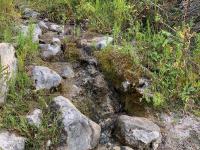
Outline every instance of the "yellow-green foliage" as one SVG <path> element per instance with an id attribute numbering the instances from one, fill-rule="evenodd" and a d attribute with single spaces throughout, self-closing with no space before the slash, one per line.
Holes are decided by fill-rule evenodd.
<path id="1" fill-rule="evenodd" d="M 117 49 L 113 48 L 115 50 L 105 50 L 97 53 L 97 57 L 99 58 L 101 64 L 104 71 L 110 75 L 112 80 L 119 81 L 118 85 L 119 83 L 125 79 L 129 80 L 137 86 L 138 79 L 144 76 L 150 77 L 152 79 L 152 83 L 150 87 L 146 91 L 144 97 L 148 102 L 152 102 L 153 105 L 157 107 L 161 106 L 165 106 L 168 104 L 173 104 L 177 103 L 181 106 L 198 108 L 200 101 L 200 67 L 199 63 L 200 57 L 200 51 L 199 44 L 200 38 L 199 34 L 193 33 L 188 25 L 184 25 L 178 28 L 174 28 L 174 33 L 169 32 L 165 30 L 156 31 L 152 29 L 147 19 L 147 27 L 142 27 L 141 24 L 136 22 L 135 25 L 130 28 L 131 33 L 135 41 L 134 46 L 127 48 L 127 44 L 122 43 L 122 47 Z M 193 48 L 190 47 L 192 38 L 194 39 Z M 152 97 L 149 97 L 149 93 L 151 93 Z"/>
<path id="2" fill-rule="evenodd" d="M 143 71 L 141 70 L 140 65 L 136 63 L 137 59 L 136 57 L 133 57 L 127 52 L 124 51 L 128 50 L 124 47 L 120 48 L 116 48 L 110 47 L 100 52 L 96 52 L 95 54 L 99 61 L 104 72 L 105 74 L 106 72 L 106 77 L 110 80 L 116 85 L 114 86 L 121 86 L 121 82 L 127 80 L 135 84 L 137 84 L 139 77 L 141 77 Z"/>
<path id="3" fill-rule="evenodd" d="M 29 76 L 27 72 L 27 67 L 31 62 L 27 61 L 29 57 L 33 57 L 33 55 L 38 55 L 38 44 L 33 43 L 32 37 L 33 33 L 32 32 L 34 27 L 30 24 L 29 32 L 30 32 L 28 36 L 23 36 L 25 35 L 20 34 L 17 39 L 17 43 L 18 47 L 16 49 L 16 53 L 18 60 L 18 70 L 16 74 L 15 80 L 11 81 L 9 85 L 9 91 L 7 97 L 6 102 L 2 108 L 0 108 L 0 129 L 12 130 L 12 131 L 16 132 L 20 135 L 26 137 L 27 139 L 25 147 L 26 150 L 40 150 L 45 147 L 48 140 L 52 140 L 52 147 L 58 143 L 58 138 L 60 135 L 60 131 L 58 125 L 58 121 L 57 119 L 59 114 L 50 111 L 46 106 L 49 105 L 51 98 L 48 93 L 43 91 L 35 92 L 32 87 L 32 81 Z M 39 108 L 43 111 L 43 116 L 41 126 L 38 128 L 34 126 L 29 124 L 27 121 L 26 115 L 35 108 Z"/>
<path id="4" fill-rule="evenodd" d="M 0 40 L 3 40 L 5 37 L 5 40 L 9 40 L 7 39 L 12 35 L 8 35 L 12 33 L 12 30 L 14 26 L 14 21 L 15 23 L 19 16 L 19 14 L 15 11 L 14 6 L 14 1 L 12 0 L 0 0 Z"/>
<path id="5" fill-rule="evenodd" d="M 71 39 L 72 40 L 68 40 L 64 41 L 63 45 L 64 51 L 64 59 L 67 61 L 71 61 L 71 62 L 79 60 L 81 56 L 81 52 L 80 49 L 77 48 L 77 44 Z"/>
<path id="6" fill-rule="evenodd" d="M 38 10 L 45 16 L 49 18 L 50 20 L 55 21 L 61 23 L 63 23 L 68 19 L 72 18 L 74 16 L 74 12 L 75 6 L 82 0 L 28 0 L 30 1 L 25 1 L 28 2 L 34 8 Z"/>

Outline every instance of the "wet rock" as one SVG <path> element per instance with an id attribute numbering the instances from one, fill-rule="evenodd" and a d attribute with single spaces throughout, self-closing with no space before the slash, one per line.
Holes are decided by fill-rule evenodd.
<path id="1" fill-rule="evenodd" d="M 29 8 L 25 8 L 23 14 L 24 14 L 23 17 L 28 19 L 32 18 L 35 19 L 39 17 L 40 15 L 41 14 Z"/>
<path id="2" fill-rule="evenodd" d="M 161 136 L 160 129 L 157 125 L 145 118 L 137 117 L 132 117 L 124 115 L 123 115 L 119 117 L 117 121 L 117 126 L 115 132 L 117 137 L 119 141 L 133 148 L 140 149 L 157 149 L 158 145 L 161 141 Z"/>
<path id="3" fill-rule="evenodd" d="M 40 126 L 41 122 L 42 115 L 42 111 L 39 109 L 35 109 L 33 112 L 26 117 L 28 121 L 29 124 L 34 125 L 38 127 Z"/>
<path id="4" fill-rule="evenodd" d="M 71 66 L 67 65 L 68 66 L 64 66 L 61 71 L 61 76 L 65 79 L 69 78 L 67 79 L 71 78 L 74 78 L 75 76 L 74 72 Z"/>
<path id="5" fill-rule="evenodd" d="M 42 58 L 46 60 L 49 59 L 50 59 L 55 56 L 60 52 L 61 52 L 61 42 L 58 38 L 54 38 L 53 37 L 52 42 L 51 44 L 40 44 L 40 49 L 42 49 Z"/>
<path id="6" fill-rule="evenodd" d="M 6 95 L 8 88 L 7 81 L 11 79 L 11 77 L 15 75 L 17 68 L 17 60 L 15 56 L 15 50 L 13 46 L 11 44 L 7 43 L 0 43 L 0 75 L 0 105 L 4 103 Z"/>
<path id="7" fill-rule="evenodd" d="M 112 37 L 106 36 L 102 36 L 104 37 L 95 37 L 91 39 L 82 39 L 81 41 L 81 45 L 85 47 L 86 51 L 88 49 L 94 48 L 92 47 L 99 49 L 103 49 L 107 47 L 108 45 L 112 43 L 114 39 Z"/>
<path id="8" fill-rule="evenodd" d="M 67 98 L 60 96 L 57 97 L 53 99 L 52 108 L 55 111 L 60 111 L 62 116 L 61 119 L 64 126 L 63 138 L 62 141 L 63 141 L 61 145 L 58 149 L 61 150 L 67 150 L 65 149 L 74 150 L 87 150 L 92 149 L 96 147 L 99 141 L 100 134 L 101 130 L 100 126 L 82 114 Z"/>
<path id="9" fill-rule="evenodd" d="M 64 26 L 55 24 L 53 23 L 52 22 L 49 26 L 49 30 L 54 32 L 63 33 L 64 33 Z"/>
<path id="10" fill-rule="evenodd" d="M 41 66 L 35 66 L 32 71 L 32 78 L 34 82 L 34 87 L 35 85 L 36 90 L 46 89 L 50 89 L 58 87 L 61 83 L 62 79 L 56 72 L 52 70 L 47 67 Z"/>
<path id="11" fill-rule="evenodd" d="M 40 28 L 38 24 L 33 24 L 33 26 L 29 26 L 23 25 L 21 27 L 21 31 L 24 36 L 29 36 L 31 32 L 32 27 L 33 29 L 33 34 L 32 32 L 33 36 L 34 37 L 32 37 L 34 42 L 39 42 L 39 38 L 42 34 L 42 30 Z"/>
<path id="12" fill-rule="evenodd" d="M 161 149 L 180 150 L 184 149 L 191 150 L 196 150 L 200 148 L 200 118 L 196 117 L 192 115 L 182 116 L 178 116 L 172 113 L 168 115 L 163 113 L 162 115 L 161 113 L 161 120 L 165 127 L 164 134 L 164 141 L 163 139 L 164 144 L 159 148 Z"/>
<path id="13" fill-rule="evenodd" d="M 25 141 L 26 139 L 22 137 L 17 136 L 14 134 L 10 133 L 6 131 L 2 131 L 4 132 L 0 132 L 0 149 L 5 150 L 25 150 Z"/>

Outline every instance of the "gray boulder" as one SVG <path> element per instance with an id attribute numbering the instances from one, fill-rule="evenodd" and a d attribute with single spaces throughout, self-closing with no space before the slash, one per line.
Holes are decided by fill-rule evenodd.
<path id="1" fill-rule="evenodd" d="M 26 139 L 22 137 L 17 136 L 14 134 L 10 133 L 6 131 L 2 131 L 4 132 L 0 132 L 0 149 L 3 150 L 24 150 L 25 148 L 25 143 Z"/>
<path id="2" fill-rule="evenodd" d="M 54 32 L 63 33 L 64 33 L 64 26 L 55 24 L 53 23 L 52 22 L 49 26 L 49 30 Z"/>
<path id="3" fill-rule="evenodd" d="M 34 125 L 38 127 L 40 126 L 41 122 L 42 115 L 42 111 L 40 109 L 36 109 L 28 115 L 26 117 L 29 124 Z"/>
<path id="4" fill-rule="evenodd" d="M 145 118 L 137 117 L 132 117 L 124 115 L 121 115 L 117 120 L 117 126 L 115 131 L 116 135 L 116 136 L 120 142 L 133 148 L 134 149 L 135 148 L 140 150 L 147 149 L 157 149 L 158 146 L 161 141 L 161 136 L 160 129 L 157 125 Z"/>
<path id="5" fill-rule="evenodd" d="M 32 73 L 32 78 L 34 82 L 34 87 L 35 85 L 36 90 L 47 89 L 55 88 L 59 86 L 61 83 L 62 79 L 56 72 L 52 70 L 47 67 L 41 66 L 35 66 L 34 68 L 33 66 Z"/>
<path id="6" fill-rule="evenodd" d="M 17 60 L 15 56 L 15 51 L 14 47 L 10 44 L 6 43 L 0 43 L 0 106 L 3 102 L 4 103 L 6 95 L 8 89 L 7 82 L 9 80 L 15 75 L 17 68 Z"/>
<path id="7" fill-rule="evenodd" d="M 81 41 L 81 45 L 87 48 L 94 48 L 92 47 L 99 49 L 103 49 L 107 47 L 108 45 L 112 43 L 114 39 L 111 37 L 107 36 L 103 36 L 101 37 L 95 37 L 91 39 L 82 39 Z"/>
<path id="8" fill-rule="evenodd" d="M 58 149 L 61 150 L 89 150 L 94 149 L 97 145 L 99 141 L 101 129 L 100 126 L 85 116 L 71 103 L 71 101 L 64 97 L 60 96 L 53 98 L 52 108 L 53 110 L 61 112 L 61 118 L 60 118 L 64 127 L 63 137 L 64 137 L 63 143 L 61 145 Z"/>
<path id="9" fill-rule="evenodd" d="M 24 17 L 28 19 L 31 18 L 35 19 L 39 17 L 40 15 L 41 14 L 29 8 L 25 8 L 23 14 L 24 14 L 23 18 Z"/>
<path id="10" fill-rule="evenodd" d="M 44 21 L 39 21 L 38 25 L 39 25 L 40 28 L 44 30 L 48 30 L 49 29 L 47 25 Z"/>

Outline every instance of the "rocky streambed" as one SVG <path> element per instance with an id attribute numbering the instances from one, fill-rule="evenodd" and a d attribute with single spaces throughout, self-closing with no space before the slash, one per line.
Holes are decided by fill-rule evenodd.
<path id="1" fill-rule="evenodd" d="M 175 113 L 162 113 L 156 112 L 145 106 L 132 103 L 135 97 L 129 97 L 127 105 L 132 108 L 132 113 L 126 112 L 122 98 L 109 82 L 99 68 L 99 63 L 96 58 L 92 55 L 92 51 L 96 50 L 100 51 L 113 43 L 113 38 L 106 35 L 100 35 L 96 33 L 89 33 L 81 29 L 79 35 L 74 34 L 74 25 L 59 25 L 50 21 L 46 18 L 42 18 L 39 13 L 25 7 L 23 17 L 23 23 L 20 28 L 24 35 L 29 35 L 29 23 L 34 20 L 33 40 L 39 43 L 40 54 L 33 63 L 27 66 L 27 70 L 32 80 L 36 91 L 47 90 L 52 94 L 52 100 L 51 105 L 47 106 L 50 111 L 61 114 L 58 119 L 62 133 L 60 137 L 60 144 L 53 148 L 59 150 L 129 150 L 133 149 L 144 150 L 156 149 L 165 150 L 180 150 L 185 149 L 196 150 L 200 149 L 200 119 L 191 114 Z M 7 150 L 25 150 L 26 137 L 21 137 L 11 132 L 2 129 L 0 133 L 0 149 Z M 12 45 L 3 42 L 0 46 L 1 63 L 9 68 L 8 72 L 11 76 L 16 69 L 16 59 L 13 53 L 14 49 Z M 28 122 L 33 125 L 40 127 L 42 115 L 42 110 L 35 108 L 31 113 L 26 116 Z M 4 103 L 7 89 L 7 85 L 2 81 L 4 89 L 0 92 L 4 93 L 4 97 L 2 97 L 0 102 Z M 127 81 L 123 81 L 121 87 L 125 92 L 128 85 Z M 46 149 L 52 149 L 51 145 L 51 141 L 47 141 L 47 145 Z M 10 61 L 3 61 L 7 59 L 8 57 Z M 5 55 L 4 51 L 9 53 Z"/>

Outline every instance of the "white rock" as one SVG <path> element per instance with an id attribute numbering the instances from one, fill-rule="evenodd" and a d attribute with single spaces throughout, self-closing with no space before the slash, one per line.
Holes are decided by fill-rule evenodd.
<path id="1" fill-rule="evenodd" d="M 123 115 L 119 117 L 117 121 L 116 133 L 116 137 L 125 144 L 133 148 L 140 149 L 148 149 L 152 147 L 153 149 L 157 149 L 159 144 L 161 141 L 161 136 L 160 129 L 157 125 L 145 118 L 139 117 L 132 117 L 124 115 Z"/>
<path id="2" fill-rule="evenodd" d="M 32 78 L 34 81 L 34 85 L 37 91 L 38 90 L 45 89 L 49 89 L 58 87 L 61 83 L 62 79 L 56 72 L 52 70 L 47 67 L 41 66 L 35 66 L 32 71 Z"/>
<path id="3" fill-rule="evenodd" d="M 52 58 L 52 56 L 56 56 L 61 50 L 61 47 L 58 45 L 44 44 L 40 44 L 40 48 L 43 50 L 42 55 L 43 58 L 45 59 Z"/>
<path id="4" fill-rule="evenodd" d="M 28 121 L 29 124 L 34 125 L 38 127 L 40 126 L 41 122 L 42 115 L 42 111 L 39 109 L 35 109 L 31 114 L 26 117 Z"/>
<path id="5" fill-rule="evenodd" d="M 59 38 L 57 38 L 53 37 L 52 42 L 53 45 L 60 45 L 61 47 L 61 42 Z"/>
<path id="6" fill-rule="evenodd" d="M 40 15 L 41 14 L 29 8 L 25 8 L 24 11 L 24 17 L 27 18 L 31 18 L 35 19 L 39 17 Z"/>
<path id="7" fill-rule="evenodd" d="M 64 33 L 64 26 L 55 24 L 51 23 L 53 24 L 50 24 L 49 28 L 51 31 L 60 33 Z"/>
<path id="8" fill-rule="evenodd" d="M 124 92 L 127 92 L 131 85 L 132 84 L 128 81 L 124 81 L 123 83 L 122 81 L 122 85 Z"/>
<path id="9" fill-rule="evenodd" d="M 59 150 L 87 150 L 94 149 L 97 145 L 99 141 L 101 129 L 101 127 L 97 124 L 82 114 L 71 102 L 71 101 L 64 97 L 60 96 L 57 97 L 53 99 L 52 109 L 61 112 L 61 119 L 64 126 L 64 130 L 63 134 L 65 134 L 61 137 L 65 137 L 65 140 L 66 144 L 60 146 Z"/>
<path id="10" fill-rule="evenodd" d="M 8 91 L 7 81 L 11 79 L 11 77 L 15 75 L 17 68 L 17 60 L 15 56 L 15 51 L 14 47 L 10 44 L 6 43 L 0 43 L 0 64 L 2 69 L 0 69 L 1 70 L 0 73 L 0 104 L 4 103 L 6 97 L 7 89 Z"/>
<path id="11" fill-rule="evenodd" d="M 46 145 L 46 149 L 50 149 L 48 148 L 50 147 L 52 142 L 50 141 L 52 140 L 48 140 Z"/>
<path id="12" fill-rule="evenodd" d="M 34 42 L 39 42 L 39 38 L 42 34 L 42 30 L 40 28 L 38 24 L 34 24 L 33 27 L 33 34 L 32 32 L 33 36 L 34 37 L 32 37 Z M 28 26 L 22 25 L 21 27 L 21 31 L 24 36 L 29 36 L 31 32 L 30 33 L 31 27 L 32 26 Z"/>
<path id="13" fill-rule="evenodd" d="M 114 39 L 112 37 L 106 36 L 102 36 L 104 37 L 95 37 L 92 39 L 82 39 L 81 41 L 81 45 L 91 48 L 94 47 L 98 49 L 103 49 L 107 47 L 108 45 L 112 43 Z"/>
<path id="14" fill-rule="evenodd" d="M 0 149 L 5 150 L 25 150 L 25 141 L 26 139 L 22 137 L 19 137 L 14 134 L 12 134 L 6 131 L 2 132 L 0 134 Z"/>
<path id="15" fill-rule="evenodd" d="M 42 56 L 45 60 L 46 59 L 52 58 L 52 57 L 57 55 L 61 50 L 61 41 L 57 38 L 53 38 L 52 43 L 50 44 L 40 44 L 40 48 L 42 49 Z"/>
<path id="16" fill-rule="evenodd" d="M 39 21 L 39 23 L 38 24 L 41 29 L 48 30 L 48 27 L 44 21 Z"/>
<path id="17" fill-rule="evenodd" d="M 61 75 L 64 79 L 69 78 L 67 79 L 71 78 L 74 78 L 75 75 L 73 69 L 72 70 L 71 66 L 67 65 L 63 67 L 61 71 Z"/>

